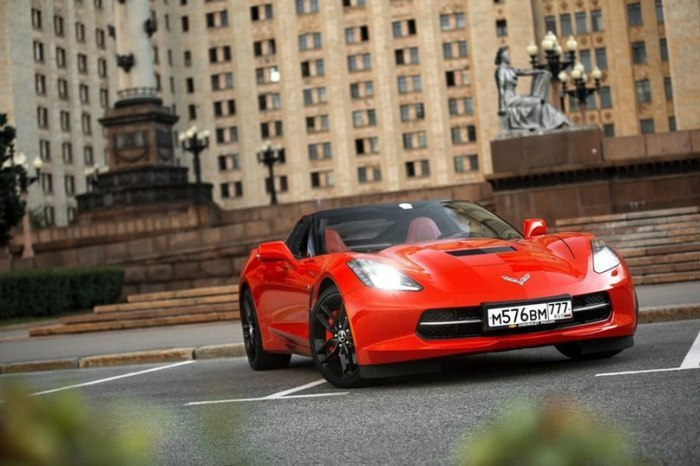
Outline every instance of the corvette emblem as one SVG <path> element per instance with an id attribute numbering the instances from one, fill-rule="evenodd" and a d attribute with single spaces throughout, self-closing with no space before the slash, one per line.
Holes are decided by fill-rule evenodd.
<path id="1" fill-rule="evenodd" d="M 512 283 L 516 283 L 522 286 L 526 281 L 530 279 L 530 274 L 525 275 L 519 279 L 514 278 L 507 276 L 501 276 L 504 280 Z"/>

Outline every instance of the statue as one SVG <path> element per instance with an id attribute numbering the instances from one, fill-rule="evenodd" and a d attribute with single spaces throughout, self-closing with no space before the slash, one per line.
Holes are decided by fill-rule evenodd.
<path id="1" fill-rule="evenodd" d="M 495 63 L 497 67 L 495 74 L 499 98 L 498 113 L 502 131 L 506 132 L 529 131 L 547 131 L 573 125 L 566 116 L 547 102 L 551 73 L 545 70 L 524 70 L 516 68 L 510 66 L 510 57 L 507 47 L 500 47 L 497 53 Z M 518 76 L 532 76 L 533 81 L 530 95 L 519 95 L 515 93 Z"/>

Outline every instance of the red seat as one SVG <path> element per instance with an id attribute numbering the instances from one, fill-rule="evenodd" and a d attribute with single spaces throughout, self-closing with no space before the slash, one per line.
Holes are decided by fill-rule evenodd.
<path id="1" fill-rule="evenodd" d="M 409 225 L 406 239 L 406 243 L 414 243 L 424 241 L 437 240 L 441 233 L 439 229 L 433 220 L 427 217 L 417 217 L 411 221 Z"/>
<path id="2" fill-rule="evenodd" d="M 342 252 L 348 251 L 349 249 L 342 239 L 339 233 L 335 229 L 329 228 L 325 228 L 325 248 L 327 253 L 331 253 Z"/>

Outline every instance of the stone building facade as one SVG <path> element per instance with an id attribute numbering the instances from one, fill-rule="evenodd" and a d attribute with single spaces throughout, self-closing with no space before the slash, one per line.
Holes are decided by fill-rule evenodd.
<path id="1" fill-rule="evenodd" d="M 698 49 L 700 16 L 697 0 L 389 0 L 151 0 L 158 28 L 152 39 L 160 97 L 181 117 L 175 129 L 181 133 L 193 125 L 211 132 L 210 146 L 202 161 L 203 180 L 215 184 L 215 199 L 225 210 L 267 205 L 266 169 L 255 160 L 258 148 L 267 140 L 285 147 L 285 163 L 275 166 L 275 185 L 281 203 L 481 182 L 492 170 L 490 143 L 498 134 L 497 93 L 494 81 L 494 58 L 497 47 L 509 45 L 515 67 L 528 68 L 527 44 L 540 41 L 548 29 L 555 29 L 563 46 L 569 34 L 577 37 L 582 62 L 603 68 L 602 93 L 593 97 L 585 110 L 565 105 L 573 121 L 602 125 L 608 135 L 623 136 L 700 127 L 698 84 L 692 77 L 700 68 Z M 31 203 L 43 207 L 60 226 L 70 221 L 75 204 L 74 195 L 87 190 L 84 167 L 105 163 L 104 142 L 98 120 L 115 97 L 114 40 L 109 36 L 114 0 L 35 0 L 0 3 L 0 71 L 12 79 L 0 80 L 0 111 L 7 112 L 19 131 L 17 147 L 29 155 L 42 154 L 46 160 L 41 189 L 32 188 Z M 192 163 L 188 154 L 177 154 L 181 165 Z M 522 81 L 520 92 L 525 92 L 529 83 Z"/>

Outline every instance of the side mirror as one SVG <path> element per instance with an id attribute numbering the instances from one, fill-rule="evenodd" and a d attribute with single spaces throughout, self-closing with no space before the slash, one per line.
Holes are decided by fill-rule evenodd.
<path id="1" fill-rule="evenodd" d="M 295 259 L 291 252 L 283 241 L 274 241 L 272 242 L 263 243 L 258 246 L 257 256 L 259 260 L 263 262 L 282 261 L 292 263 Z"/>
<path id="2" fill-rule="evenodd" d="M 527 239 L 537 236 L 545 235 L 547 233 L 547 229 L 546 222 L 542 219 L 524 219 L 522 227 L 523 236 Z"/>

